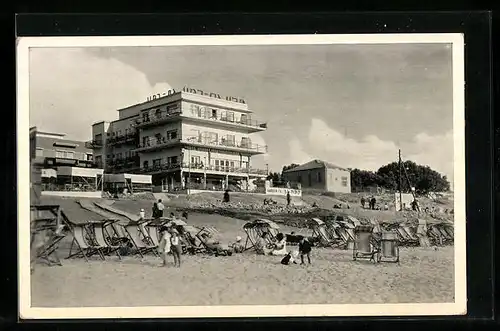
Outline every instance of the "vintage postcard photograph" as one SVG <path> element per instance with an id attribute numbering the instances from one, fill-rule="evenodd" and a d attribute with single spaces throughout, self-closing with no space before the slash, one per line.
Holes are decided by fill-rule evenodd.
<path id="1" fill-rule="evenodd" d="M 339 316 L 462 315 L 466 313 L 464 78 L 464 43 L 462 34 L 375 34 L 363 35 L 172 36 L 154 37 L 27 37 L 18 39 L 17 74 L 19 296 L 21 319 Z"/>

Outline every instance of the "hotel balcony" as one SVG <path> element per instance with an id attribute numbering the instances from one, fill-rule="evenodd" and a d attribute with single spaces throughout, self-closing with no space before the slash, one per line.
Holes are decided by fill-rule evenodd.
<path id="1" fill-rule="evenodd" d="M 243 141 L 239 143 L 234 141 L 221 139 L 212 141 L 196 136 L 191 136 L 184 139 L 167 139 L 163 137 L 160 139 L 151 140 L 145 143 L 142 143 L 133 151 L 138 152 L 149 152 L 169 148 L 176 145 L 182 145 L 193 146 L 224 151 L 231 151 L 254 155 L 267 153 L 267 146 L 249 143 Z"/>
<path id="2" fill-rule="evenodd" d="M 167 123 L 178 120 L 180 119 L 181 111 L 176 111 L 174 112 L 160 112 L 155 114 L 151 114 L 147 116 L 143 116 L 135 120 L 135 128 L 144 128 L 161 125 Z"/>
<path id="3" fill-rule="evenodd" d="M 85 147 L 89 149 L 103 148 L 103 141 L 101 140 L 92 140 L 90 141 L 85 142 Z"/>
<path id="4" fill-rule="evenodd" d="M 186 163 L 178 164 L 171 164 L 163 163 L 165 164 L 154 165 L 144 168 L 137 169 L 140 173 L 151 174 L 157 173 L 178 171 L 182 169 L 186 173 L 201 174 L 228 175 L 242 177 L 250 176 L 253 177 L 263 177 L 267 176 L 267 171 L 263 169 L 249 168 L 228 167 L 222 166 L 215 166 L 211 165 L 205 166 L 202 164 L 190 164 Z"/>
<path id="5" fill-rule="evenodd" d="M 265 154 L 268 150 L 267 146 L 263 145 L 253 144 L 244 140 L 238 142 L 222 138 L 218 140 L 210 140 L 209 138 L 205 138 L 197 136 L 184 137 L 186 138 L 181 141 L 182 144 L 190 146 L 203 147 L 211 149 L 215 149 L 223 151 L 229 151 L 240 152 L 248 154 Z"/>
<path id="6" fill-rule="evenodd" d="M 111 145 L 130 144 L 135 144 L 136 141 L 138 137 L 138 133 L 136 132 L 131 132 L 133 133 L 128 133 L 126 134 L 113 136 L 107 139 L 107 144 Z"/>
<path id="7" fill-rule="evenodd" d="M 171 112 L 163 111 L 136 119 L 135 123 L 136 128 L 144 128 L 161 125 L 167 123 L 180 120 L 183 120 L 195 122 L 202 124 L 217 124 L 218 127 L 236 130 L 248 133 L 264 131 L 267 129 L 267 123 L 244 118 L 237 120 L 232 116 L 225 116 L 213 117 L 198 115 L 200 116 L 188 116 L 182 113 L 178 110 Z"/>
<path id="8" fill-rule="evenodd" d="M 182 116 L 183 119 L 188 120 L 202 124 L 217 124 L 218 127 L 250 133 L 265 131 L 267 128 L 267 123 L 249 119 L 243 119 L 237 120 L 233 117 L 214 117 L 192 116 Z"/>
<path id="9" fill-rule="evenodd" d="M 139 156 L 134 156 L 125 158 L 118 159 L 114 159 L 108 160 L 106 164 L 108 169 L 108 171 L 115 172 L 121 172 L 121 171 L 140 167 L 140 160 Z"/>

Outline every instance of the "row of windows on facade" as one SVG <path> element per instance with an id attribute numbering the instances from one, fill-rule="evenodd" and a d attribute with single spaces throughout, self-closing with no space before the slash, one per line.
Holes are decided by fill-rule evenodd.
<path id="1" fill-rule="evenodd" d="M 219 139 L 219 134 L 212 132 L 199 132 L 199 130 L 197 135 L 190 138 L 194 138 L 197 142 L 205 144 L 217 144 L 229 146 L 236 146 L 236 136 L 228 134 L 223 136 Z M 143 146 L 149 146 L 155 144 L 161 144 L 171 140 L 178 140 L 177 130 L 173 130 L 169 132 L 168 130 L 165 138 L 160 132 L 153 137 L 146 136 L 142 137 L 142 142 Z M 249 137 L 241 137 L 241 147 L 247 147 L 251 146 L 251 141 Z"/>
<path id="2" fill-rule="evenodd" d="M 211 159 L 211 165 L 218 169 L 235 169 L 239 164 L 239 168 L 244 168 L 244 169 L 248 167 L 248 162 L 244 161 L 238 162 L 238 161 L 222 159 Z M 153 167 L 159 167 L 166 164 L 169 165 L 177 165 L 179 159 L 177 155 L 172 157 L 166 157 L 166 163 L 162 163 L 162 159 L 160 158 L 152 160 Z M 197 167 L 202 168 L 206 165 L 200 156 L 191 156 L 191 160 L 190 167 Z M 143 161 L 143 168 L 149 168 L 149 161 Z"/>
<path id="3" fill-rule="evenodd" d="M 345 187 L 347 187 L 348 183 L 348 177 L 341 177 L 341 185 Z M 316 178 L 316 182 L 318 183 L 322 183 L 322 173 L 320 172 L 318 172 Z M 300 175 L 298 175 L 297 180 L 300 183 L 302 183 L 302 176 Z M 311 174 L 308 174 L 308 181 L 311 182 Z M 338 180 L 338 178 L 335 178 L 335 180 Z"/>
<path id="4" fill-rule="evenodd" d="M 93 160 L 93 155 L 88 153 L 76 152 L 71 151 L 53 150 L 46 150 L 38 148 L 37 148 L 36 152 L 36 156 L 39 157 L 52 157 L 70 159 L 84 160 L 91 161 Z"/>

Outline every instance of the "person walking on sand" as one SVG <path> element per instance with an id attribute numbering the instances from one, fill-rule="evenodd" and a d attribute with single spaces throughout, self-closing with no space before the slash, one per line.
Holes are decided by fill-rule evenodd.
<path id="1" fill-rule="evenodd" d="M 310 252 L 311 254 L 312 247 L 311 243 L 305 237 L 303 238 L 302 238 L 299 244 L 299 251 L 301 259 L 301 265 L 304 265 L 304 255 L 306 255 L 308 260 L 308 264 L 310 265 L 311 263 Z"/>
<path id="2" fill-rule="evenodd" d="M 160 229 L 160 234 L 161 238 L 160 243 L 158 247 L 158 250 L 163 260 L 162 267 L 165 267 L 167 264 L 167 256 L 168 254 L 171 250 L 171 236 L 169 232 L 167 227 L 163 226 Z"/>
<path id="3" fill-rule="evenodd" d="M 287 206 L 290 206 L 291 200 L 290 192 L 288 190 L 287 192 L 286 198 L 287 200 Z"/>
<path id="4" fill-rule="evenodd" d="M 364 197 L 362 197 L 360 201 L 363 209 L 365 208 L 365 205 L 366 201 Z"/>
<path id="5" fill-rule="evenodd" d="M 163 214 L 165 206 L 163 204 L 161 199 L 159 199 L 157 205 L 158 213 L 158 217 L 163 217 Z"/>
<path id="6" fill-rule="evenodd" d="M 370 209 L 375 210 L 376 201 L 375 197 L 372 196 L 371 200 L 370 201 Z"/>
<path id="7" fill-rule="evenodd" d="M 154 202 L 152 209 L 152 218 L 154 218 L 154 219 L 158 218 L 158 206 L 157 202 Z"/>
<path id="8" fill-rule="evenodd" d="M 172 229 L 172 235 L 170 239 L 171 245 L 171 249 L 174 259 L 174 266 L 179 267 L 181 266 L 181 260 L 182 248 L 180 238 L 176 229 Z"/>

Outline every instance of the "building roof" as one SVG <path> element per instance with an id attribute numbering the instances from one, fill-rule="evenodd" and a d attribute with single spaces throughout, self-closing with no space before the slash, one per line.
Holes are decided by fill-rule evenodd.
<path id="1" fill-rule="evenodd" d="M 322 168 L 335 169 L 347 171 L 349 171 L 348 169 L 340 167 L 332 163 L 316 159 L 311 161 L 291 169 L 289 169 L 283 172 L 293 172 L 309 170 Z"/>
<path id="2" fill-rule="evenodd" d="M 62 148 L 74 150 L 76 152 L 87 153 L 92 154 L 92 150 L 85 147 L 85 142 L 71 140 L 65 139 L 60 139 L 42 136 L 36 136 L 36 147 L 45 149 L 50 150 L 54 150 L 58 148 Z"/>

